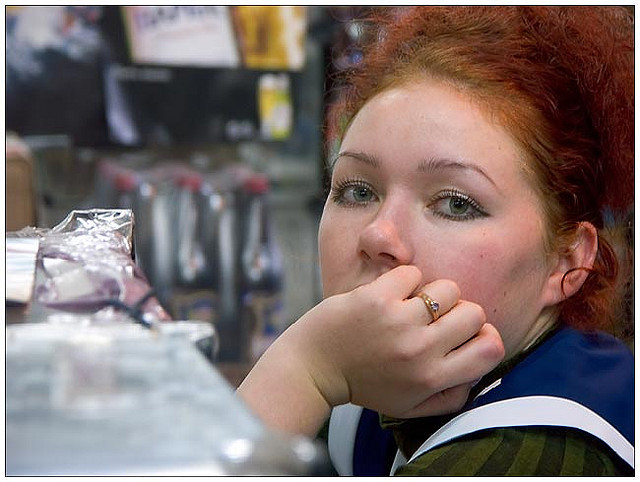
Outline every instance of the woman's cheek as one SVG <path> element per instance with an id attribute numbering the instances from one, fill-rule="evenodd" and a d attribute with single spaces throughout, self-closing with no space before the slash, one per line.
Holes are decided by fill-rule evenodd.
<path id="1" fill-rule="evenodd" d="M 468 245 L 457 250 L 453 256 L 451 252 L 447 254 L 443 252 L 436 255 L 437 264 L 430 263 L 432 267 L 428 276 L 429 281 L 440 278 L 451 279 L 457 283 L 461 291 L 461 298 L 478 304 L 484 308 L 488 318 L 493 313 L 497 313 L 498 309 L 506 294 L 506 290 L 513 280 L 508 280 L 510 275 L 505 276 L 505 262 L 508 256 L 504 256 L 500 249 L 494 249 L 498 246 L 492 242 L 494 250 L 484 244 L 476 248 Z"/>
<path id="2" fill-rule="evenodd" d="M 338 223 L 329 219 L 325 219 L 321 225 L 319 230 L 318 241 L 320 260 L 320 267 L 322 282 L 323 293 L 325 297 L 344 292 L 352 288 L 353 280 L 350 278 L 355 275 L 356 271 L 354 263 L 356 248 L 354 244 L 355 242 L 349 235 L 350 230 L 343 227 Z"/>

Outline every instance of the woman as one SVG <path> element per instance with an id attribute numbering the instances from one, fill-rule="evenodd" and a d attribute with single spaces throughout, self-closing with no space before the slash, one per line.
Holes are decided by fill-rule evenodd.
<path id="1" fill-rule="evenodd" d="M 633 27 L 626 10 L 614 8 L 524 7 L 421 7 L 388 11 L 376 21 L 364 59 L 349 76 L 340 101 L 333 108 L 329 128 L 339 147 L 332 163 L 331 192 L 325 206 L 318 235 L 325 300 L 292 325 L 262 357 L 240 387 L 239 394 L 272 427 L 296 433 L 314 434 L 334 407 L 329 428 L 329 450 L 339 473 L 381 474 L 586 475 L 633 473 L 633 356 L 623 343 L 597 329 L 610 328 L 621 293 L 616 273 L 625 273 L 604 234 L 603 210 L 624 212 L 633 201 Z"/>

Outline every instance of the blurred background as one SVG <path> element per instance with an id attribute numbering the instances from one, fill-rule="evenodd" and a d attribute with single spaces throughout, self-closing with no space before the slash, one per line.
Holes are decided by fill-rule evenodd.
<path id="1" fill-rule="evenodd" d="M 6 8 L 6 229 L 13 232 L 26 226 L 55 227 L 72 209 L 131 208 L 135 215 L 135 256 L 163 306 L 174 319 L 207 319 L 223 332 L 241 316 L 251 316 L 261 335 L 246 346 L 233 346 L 239 334 L 222 333 L 221 360 L 251 359 L 267 346 L 270 340 L 320 299 L 321 291 L 317 266 L 316 234 L 326 183 L 323 120 L 325 109 L 337 88 L 332 75 L 358 62 L 363 28 L 357 18 L 367 14 L 367 7 L 195 6 L 10 6 Z"/>

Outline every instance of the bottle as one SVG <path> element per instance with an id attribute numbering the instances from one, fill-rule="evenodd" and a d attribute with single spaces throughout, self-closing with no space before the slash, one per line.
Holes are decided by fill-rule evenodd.
<path id="1" fill-rule="evenodd" d="M 174 227 L 176 235 L 175 243 L 174 278 L 171 296 L 171 312 L 174 319 L 179 320 L 195 320 L 206 321 L 215 325 L 218 300 L 214 273 L 209 266 L 199 233 L 200 214 L 198 208 L 202 178 L 198 172 L 185 172 L 178 175 L 177 180 L 177 196 L 175 208 Z"/>
<path id="2" fill-rule="evenodd" d="M 185 170 L 181 163 L 167 161 L 155 165 L 146 171 L 146 181 L 151 186 L 140 188 L 139 210 L 146 219 L 141 219 L 136 213 L 136 231 L 138 231 L 139 221 L 145 224 L 143 230 L 149 232 L 149 248 L 146 254 L 146 258 L 141 259 L 143 266 L 146 260 L 144 271 L 155 291 L 157 298 L 165 309 L 173 315 L 172 296 L 174 280 L 176 276 L 177 231 L 176 227 L 177 211 L 176 207 L 179 193 L 178 179 Z"/>
<path id="3" fill-rule="evenodd" d="M 291 133 L 293 122 L 293 112 L 290 89 L 290 82 L 288 74 L 284 73 L 276 74 L 269 73 L 261 76 L 259 80 L 258 91 L 258 108 L 261 130 L 261 135 L 264 140 L 274 140 L 279 141 L 288 139 Z"/>
<path id="4" fill-rule="evenodd" d="M 243 328 L 243 337 L 246 343 L 245 359 L 254 363 L 284 329 L 284 306 L 283 301 L 284 273 L 281 254 L 276 240 L 272 234 L 268 197 L 269 187 L 268 179 L 264 175 L 254 174 L 244 181 L 244 191 L 246 198 L 246 214 L 243 232 L 243 244 L 240 261 L 242 277 L 241 300 L 241 324 Z"/>
<path id="5" fill-rule="evenodd" d="M 215 329 L 220 339 L 218 357 L 218 361 L 238 361 L 240 357 L 241 338 L 238 317 L 237 271 L 236 267 L 237 251 L 237 223 L 236 190 L 232 180 L 224 172 L 214 171 L 205 177 L 200 193 L 199 204 L 200 219 L 199 226 L 199 235 L 209 270 L 213 278 L 212 289 L 216 290 L 217 299 L 215 321 Z"/>

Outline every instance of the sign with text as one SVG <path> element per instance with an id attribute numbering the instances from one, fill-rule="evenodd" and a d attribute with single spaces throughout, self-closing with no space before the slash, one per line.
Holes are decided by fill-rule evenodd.
<path id="1" fill-rule="evenodd" d="M 240 63 L 229 7 L 223 6 L 199 6 L 122 6 L 123 16 L 129 42 L 129 48 L 132 61 L 136 63 L 185 66 L 220 67 L 238 67 Z"/>

